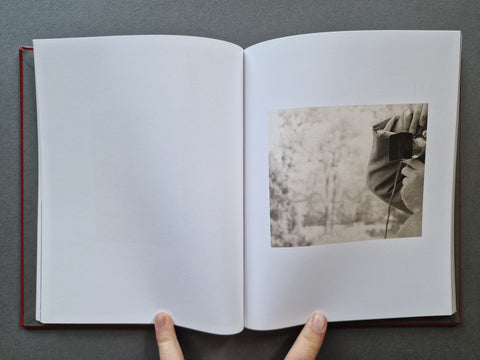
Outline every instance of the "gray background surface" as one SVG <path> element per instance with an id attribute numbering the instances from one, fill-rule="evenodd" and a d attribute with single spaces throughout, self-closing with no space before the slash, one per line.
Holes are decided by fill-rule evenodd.
<path id="1" fill-rule="evenodd" d="M 451 327 L 405 327 L 331 328 L 318 358 L 325 359 L 473 359 L 480 358 L 480 258 L 478 190 L 478 161 L 480 128 L 477 114 L 480 101 L 480 2 L 476 0 L 448 1 L 444 0 L 397 2 L 364 0 L 292 1 L 156 1 L 152 0 L 110 1 L 103 0 L 27 1 L 1 0 L 0 5 L 0 285 L 0 359 L 106 359 L 157 358 L 153 328 L 83 329 L 45 329 L 27 330 L 20 327 L 20 128 L 19 124 L 18 47 L 31 44 L 33 38 L 69 37 L 129 34 L 178 34 L 202 36 L 226 40 L 245 47 L 264 40 L 296 34 L 325 31 L 379 29 L 436 29 L 461 30 L 463 34 L 461 152 L 462 175 L 457 184 L 461 184 L 461 233 L 462 243 L 461 278 L 462 324 Z M 245 331 L 235 336 L 216 336 L 185 329 L 177 329 L 187 359 L 279 359 L 285 355 L 301 328 L 297 327 L 270 332 Z"/>

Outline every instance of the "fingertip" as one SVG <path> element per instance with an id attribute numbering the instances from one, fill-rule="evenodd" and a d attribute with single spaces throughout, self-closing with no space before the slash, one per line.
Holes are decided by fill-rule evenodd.
<path id="1" fill-rule="evenodd" d="M 168 314 L 164 312 L 159 312 L 155 317 L 154 322 L 156 330 L 161 330 L 166 326 L 168 321 L 171 319 L 169 315 Z"/>
<path id="2" fill-rule="evenodd" d="M 160 312 L 155 316 L 154 320 L 156 337 L 160 358 L 161 359 L 171 359 L 178 360 L 183 359 L 183 355 L 175 332 L 174 323 L 172 319 L 168 313 L 164 312 Z"/>
<path id="3" fill-rule="evenodd" d="M 327 325 L 327 321 L 324 315 L 319 312 L 313 312 L 308 319 L 305 325 L 284 360 L 294 360 L 298 359 L 311 360 L 315 359 L 322 345 L 325 336 Z"/>
<path id="4" fill-rule="evenodd" d="M 308 321 L 308 323 L 315 331 L 319 333 L 323 333 L 326 331 L 327 325 L 328 323 L 326 318 L 322 313 L 318 312 L 314 312 L 310 317 Z"/>

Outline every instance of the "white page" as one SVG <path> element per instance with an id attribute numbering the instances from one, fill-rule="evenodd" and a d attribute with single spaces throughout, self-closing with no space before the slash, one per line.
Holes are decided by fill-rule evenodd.
<path id="1" fill-rule="evenodd" d="M 152 323 L 156 312 L 168 311 L 178 325 L 215 333 L 235 333 L 243 328 L 243 55 L 241 47 L 221 41 L 183 36 L 133 36 L 125 37 L 34 40 L 39 132 L 41 148 L 40 157 L 42 222 L 39 237 L 42 243 L 39 321 L 47 323 Z"/>
<path id="2" fill-rule="evenodd" d="M 456 310 L 451 287 L 455 275 L 451 267 L 455 155 L 456 144 L 460 51 L 460 32 L 381 31 L 377 32 L 350 32 L 303 35 L 268 41 L 245 49 L 245 137 L 246 289 L 246 326 L 255 329 L 279 328 L 303 323 L 310 313 L 316 310 L 324 312 L 330 321 L 335 321 L 451 314 Z M 388 104 L 407 104 L 428 102 L 428 146 L 424 188 L 422 237 L 366 241 L 291 248 L 271 248 L 270 241 L 268 133 L 269 111 L 280 109 L 349 105 Z"/>

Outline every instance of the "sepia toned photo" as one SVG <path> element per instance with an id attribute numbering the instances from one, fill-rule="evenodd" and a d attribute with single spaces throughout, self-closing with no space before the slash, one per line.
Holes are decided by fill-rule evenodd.
<path id="1" fill-rule="evenodd" d="M 269 115 L 269 178 L 271 247 L 293 247 L 390 238 L 418 237 L 422 235 L 423 188 L 427 131 L 428 104 L 389 104 L 285 109 L 271 111 Z"/>

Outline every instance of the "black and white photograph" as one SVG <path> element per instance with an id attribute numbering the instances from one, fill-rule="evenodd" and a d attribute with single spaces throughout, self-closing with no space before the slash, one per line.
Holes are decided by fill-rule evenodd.
<path id="1" fill-rule="evenodd" d="M 426 153 L 428 104 L 394 104 L 299 108 L 274 110 L 269 113 L 269 178 L 271 247 L 294 247 L 393 238 L 422 237 L 422 219 L 424 176 Z"/>

